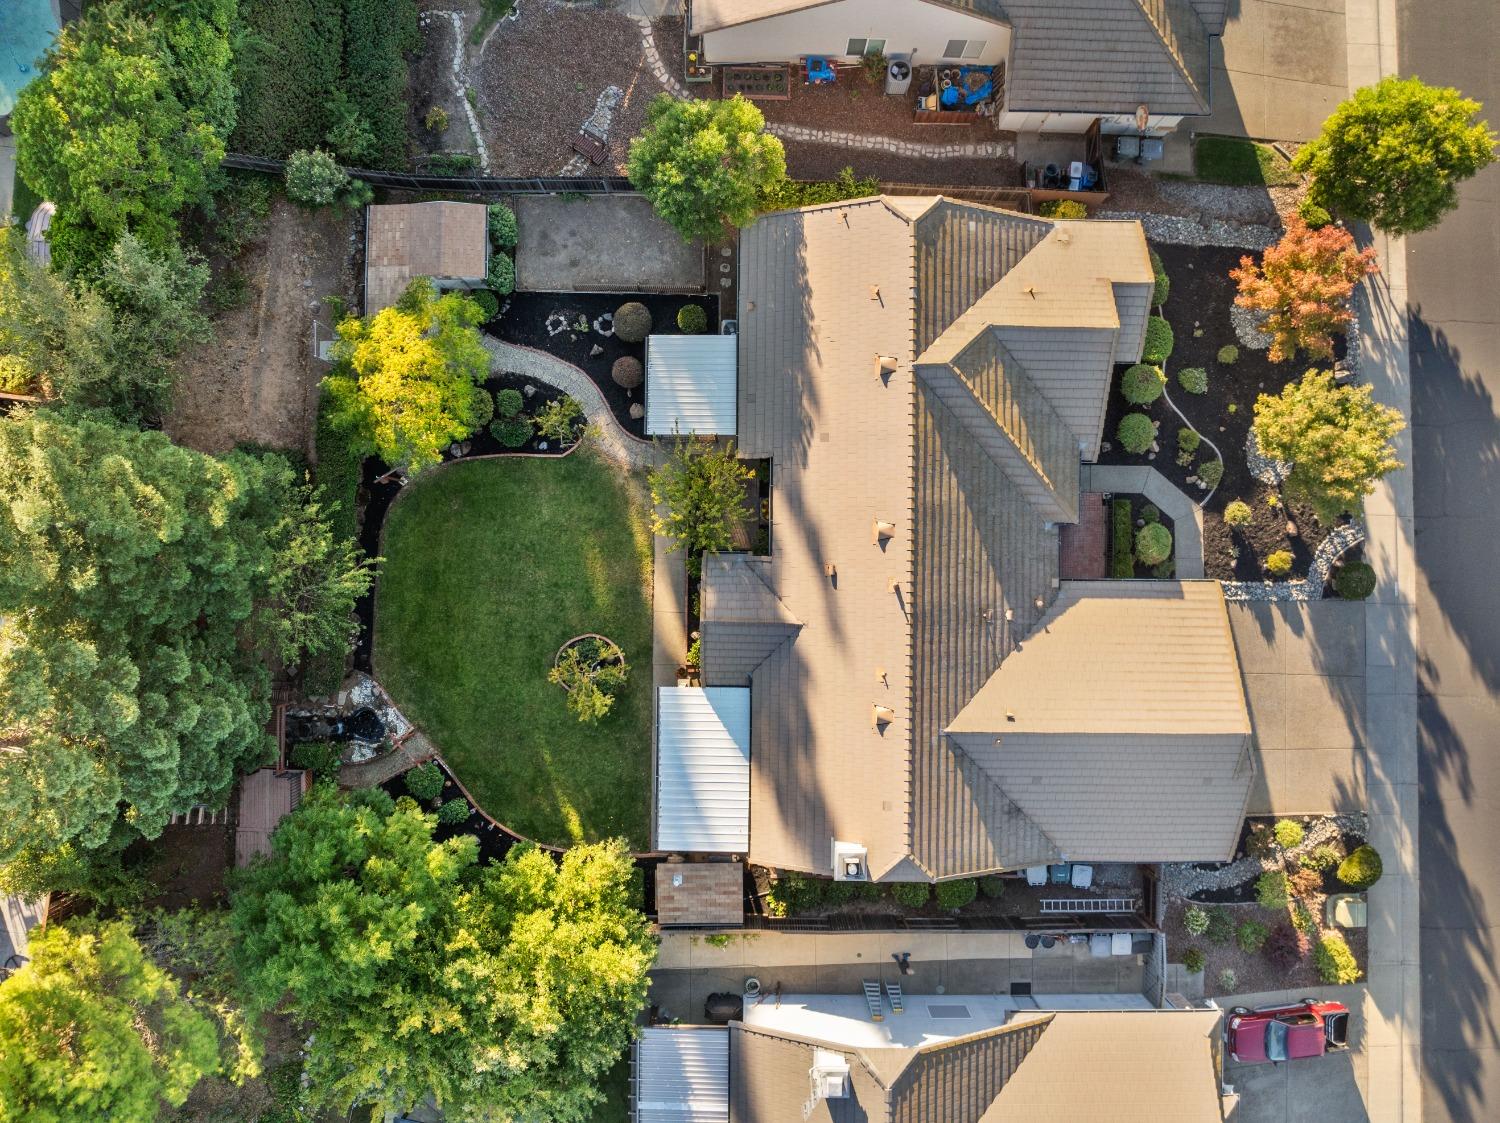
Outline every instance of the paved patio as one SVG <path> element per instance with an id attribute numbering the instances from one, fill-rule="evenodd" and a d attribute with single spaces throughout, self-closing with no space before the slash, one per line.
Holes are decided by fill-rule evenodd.
<path id="1" fill-rule="evenodd" d="M 704 292 L 704 254 L 701 242 L 688 242 L 656 216 L 648 199 L 631 194 L 570 199 L 560 196 L 524 196 L 513 200 L 520 235 L 516 255 L 518 291 L 550 292 Z"/>

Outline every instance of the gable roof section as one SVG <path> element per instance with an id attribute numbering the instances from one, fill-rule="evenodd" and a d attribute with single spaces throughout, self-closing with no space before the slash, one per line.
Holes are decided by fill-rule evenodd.
<path id="1" fill-rule="evenodd" d="M 1191 0 L 1004 0 L 1014 31 L 1006 81 L 1006 109 L 1014 111 L 1082 112 L 1131 114 L 1144 102 L 1155 115 L 1197 115 L 1209 113 L 1210 58 L 1207 29 Z"/>
<path id="2" fill-rule="evenodd" d="M 707 685 L 746 685 L 755 668 L 798 631 L 801 625 L 765 582 L 771 559 L 739 554 L 723 554 L 704 557 L 701 585 L 700 644 L 701 671 Z"/>
<path id="3" fill-rule="evenodd" d="M 696 35 L 827 5 L 838 0 L 692 0 L 690 34 Z M 1003 24 L 1007 21 L 1000 0 L 903 0 L 908 3 L 928 3 L 965 12 L 990 22 Z"/>

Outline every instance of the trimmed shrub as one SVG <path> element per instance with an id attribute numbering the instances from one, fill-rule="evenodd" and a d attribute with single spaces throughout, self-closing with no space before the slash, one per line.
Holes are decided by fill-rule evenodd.
<path id="1" fill-rule="evenodd" d="M 1179 427 L 1177 438 L 1178 455 L 1177 460 L 1180 465 L 1185 466 L 1190 465 L 1201 443 L 1201 436 L 1197 431 L 1189 427 Z"/>
<path id="2" fill-rule="evenodd" d="M 1145 405 L 1155 401 L 1161 396 L 1164 388 L 1165 378 L 1162 371 L 1157 367 L 1142 363 L 1131 366 L 1123 375 L 1121 381 L 1121 392 L 1125 399 L 1135 405 Z"/>
<path id="3" fill-rule="evenodd" d="M 686 304 L 677 312 L 676 321 L 679 330 L 686 334 L 701 334 L 707 331 L 708 323 L 708 315 L 704 308 L 697 304 Z"/>
<path id="4" fill-rule="evenodd" d="M 1140 516 L 1143 521 L 1148 524 L 1159 523 L 1161 520 L 1161 513 L 1159 508 L 1154 504 L 1148 502 L 1141 509 Z"/>
<path id="5" fill-rule="evenodd" d="M 515 268 L 513 260 L 506 253 L 493 253 L 490 258 L 487 274 L 487 283 L 490 289 L 502 296 L 514 292 L 515 282 Z"/>
<path id="6" fill-rule="evenodd" d="M 435 105 L 429 108 L 423 119 L 425 127 L 430 131 L 439 134 L 447 130 L 450 122 L 448 113 L 444 108 Z"/>
<path id="7" fill-rule="evenodd" d="M 1067 220 L 1082 220 L 1088 217 L 1087 205 L 1075 200 L 1051 200 L 1040 204 L 1038 208 L 1039 216 Z"/>
<path id="8" fill-rule="evenodd" d="M 294 745 L 289 754 L 290 763 L 295 767 L 310 771 L 316 781 L 337 781 L 340 767 L 340 746 L 334 743 L 324 742 L 302 742 Z"/>
<path id="9" fill-rule="evenodd" d="M 1183 917 L 1183 928 L 1191 937 L 1202 937 L 1209 927 L 1209 916 L 1207 910 L 1197 905 L 1193 905 L 1185 909 Z"/>
<path id="10" fill-rule="evenodd" d="M 1347 856 L 1338 866 L 1337 875 L 1339 881 L 1355 890 L 1364 890 L 1375 884 L 1383 874 L 1383 864 L 1379 853 L 1370 845 L 1362 845 Z"/>
<path id="11" fill-rule="evenodd" d="M 1302 869 L 1317 872 L 1322 872 L 1335 867 L 1339 864 L 1343 857 L 1338 848 L 1332 845 L 1323 844 L 1300 856 L 1299 863 Z"/>
<path id="12" fill-rule="evenodd" d="M 498 316 L 500 307 L 498 297 L 488 289 L 470 290 L 469 296 L 471 300 L 479 306 L 483 315 L 482 323 L 487 323 L 493 320 Z"/>
<path id="13" fill-rule="evenodd" d="M 1354 561 L 1341 566 L 1334 578 L 1334 588 L 1339 597 L 1350 600 L 1360 600 L 1368 598 L 1374 591 L 1376 579 L 1372 566 L 1364 562 Z"/>
<path id="14" fill-rule="evenodd" d="M 1161 523 L 1144 525 L 1136 534 L 1136 558 L 1142 565 L 1155 566 L 1165 561 L 1172 556 L 1173 540 L 1171 532 Z"/>
<path id="15" fill-rule="evenodd" d="M 1200 974 L 1206 966 L 1206 956 L 1202 950 L 1195 948 L 1189 948 L 1183 954 L 1182 963 L 1185 970 L 1190 974 Z"/>
<path id="16" fill-rule="evenodd" d="M 766 903 L 768 912 L 774 916 L 785 916 L 803 913 L 817 909 L 823 902 L 826 890 L 834 883 L 823 879 L 812 878 L 794 871 L 782 872 L 768 888 Z"/>
<path id="17" fill-rule="evenodd" d="M 428 762 L 410 769 L 405 775 L 405 786 L 412 797 L 423 802 L 433 800 L 441 794 L 444 784 L 444 779 L 441 770 L 435 762 Z"/>
<path id="18" fill-rule="evenodd" d="M 1264 567 L 1267 573 L 1276 576 L 1282 576 L 1290 572 L 1294 561 L 1293 555 L 1289 551 L 1279 550 L 1273 552 L 1266 557 Z"/>
<path id="19" fill-rule="evenodd" d="M 924 882 L 898 882 L 891 885 L 891 893 L 892 899 L 902 906 L 914 909 L 923 907 L 928 901 L 931 894 L 931 886 Z"/>
<path id="20" fill-rule="evenodd" d="M 1267 926 L 1256 920 L 1247 920 L 1239 925 L 1235 935 L 1236 942 L 1243 952 L 1250 954 L 1254 954 L 1260 951 L 1267 941 L 1269 933 Z"/>
<path id="21" fill-rule="evenodd" d="M 324 207 L 334 202 L 348 178 L 331 153 L 316 149 L 294 151 L 286 161 L 284 174 L 287 197 L 294 202 L 309 207 Z"/>
<path id="22" fill-rule="evenodd" d="M 1221 347 L 1217 353 L 1217 360 L 1220 364 L 1227 365 L 1232 365 L 1236 363 L 1239 357 L 1239 350 L 1237 345 L 1231 344 Z"/>
<path id="23" fill-rule="evenodd" d="M 615 311 L 613 319 L 613 327 L 616 337 L 625 343 L 642 343 L 651 332 L 653 322 L 650 311 L 641 303 L 632 301 L 624 304 Z"/>
<path id="24" fill-rule="evenodd" d="M 621 387 L 629 390 L 640 386 L 644 376 L 644 370 L 642 362 L 633 356 L 621 356 L 614 361 L 611 368 L 611 376 L 613 381 Z"/>
<path id="25" fill-rule="evenodd" d="M 1205 368 L 1189 367 L 1179 371 L 1177 378 L 1180 385 L 1185 391 L 1197 395 L 1206 393 L 1208 386 L 1208 377 Z"/>
<path id="26" fill-rule="evenodd" d="M 1134 531 L 1130 500 L 1116 499 L 1112 501 L 1111 515 L 1112 527 L 1111 550 L 1111 576 L 1115 578 L 1129 578 L 1134 576 Z"/>
<path id="27" fill-rule="evenodd" d="M 1350 984 L 1357 982 L 1363 975 L 1354 956 L 1343 937 L 1338 935 L 1329 935 L 1319 942 L 1314 951 L 1314 961 L 1322 982 L 1329 985 Z"/>
<path id="28" fill-rule="evenodd" d="M 856 886 L 856 895 L 859 900 L 873 901 L 881 899 L 884 894 L 884 886 L 871 882 L 851 883 Z"/>
<path id="29" fill-rule="evenodd" d="M 476 432 L 488 425 L 494 417 L 494 399 L 487 390 L 482 387 L 476 387 L 473 396 L 473 412 L 472 431 Z"/>
<path id="30" fill-rule="evenodd" d="M 1307 954 L 1310 944 L 1306 937 L 1288 925 L 1279 925 L 1268 936 L 1263 951 L 1267 962 L 1279 971 L 1288 971 L 1295 967 Z"/>
<path id="31" fill-rule="evenodd" d="M 1235 933 L 1235 927 L 1232 917 L 1227 908 L 1221 906 L 1217 906 L 1208 910 L 1208 923 L 1205 935 L 1210 942 L 1219 945 L 1226 945 L 1234 939 Z"/>
<path id="32" fill-rule="evenodd" d="M 532 438 L 533 428 L 531 420 L 523 416 L 498 419 L 490 427 L 490 431 L 504 448 L 516 449 L 525 445 Z"/>
<path id="33" fill-rule="evenodd" d="M 1174 346 L 1174 336 L 1171 326 L 1164 318 L 1152 315 L 1148 321 L 1141 362 L 1156 366 L 1163 366 L 1172 353 Z"/>
<path id="34" fill-rule="evenodd" d="M 1153 307 L 1163 305 L 1168 298 L 1170 290 L 1170 280 L 1159 255 L 1155 250 L 1150 250 L 1149 254 L 1154 276 L 1154 288 L 1151 302 Z"/>
<path id="35" fill-rule="evenodd" d="M 1140 455 L 1148 450 L 1156 438 L 1156 429 L 1149 416 L 1138 412 L 1132 412 L 1123 416 L 1117 427 L 1116 436 L 1125 451 Z"/>
<path id="36" fill-rule="evenodd" d="M 860 885 L 865 883 L 846 881 L 839 881 L 835 880 L 828 883 L 823 893 L 823 902 L 830 906 L 842 905 L 851 901 L 855 898 Z"/>
<path id="37" fill-rule="evenodd" d="M 561 442 L 571 441 L 578 436 L 578 420 L 582 415 L 582 407 L 572 396 L 565 396 L 545 405 L 535 413 L 534 420 L 538 435 L 544 438 Z"/>
<path id="38" fill-rule="evenodd" d="M 519 390 L 510 387 L 499 390 L 496 396 L 499 416 L 503 418 L 513 418 L 519 415 L 524 405 L 524 397 Z"/>
<path id="39" fill-rule="evenodd" d="M 1211 489 L 1217 487 L 1223 478 L 1224 466 L 1222 460 L 1217 459 L 1205 461 L 1199 465 L 1196 473 L 1199 479 Z"/>
<path id="40" fill-rule="evenodd" d="M 1281 819 L 1274 825 L 1274 831 L 1277 843 L 1283 850 L 1293 849 L 1301 844 L 1305 837 L 1305 829 L 1301 823 L 1290 819 Z"/>
<path id="41" fill-rule="evenodd" d="M 1247 525 L 1253 521 L 1253 512 L 1249 505 L 1241 500 L 1234 500 L 1226 505 L 1223 514 L 1223 519 L 1226 524 L 1232 527 L 1238 527 Z"/>
<path id="42" fill-rule="evenodd" d="M 1256 881 L 1256 889 L 1257 901 L 1261 907 L 1269 911 L 1278 912 L 1285 910 L 1287 906 L 1289 889 L 1287 876 L 1284 871 L 1278 869 L 1264 872 Z"/>
<path id="43" fill-rule="evenodd" d="M 1315 230 L 1327 225 L 1332 222 L 1332 216 L 1326 208 L 1316 203 L 1309 197 L 1304 197 L 1297 207 L 1298 214 L 1309 227 Z"/>
<path id="44" fill-rule="evenodd" d="M 501 203 L 492 203 L 487 208 L 487 224 L 489 239 L 494 246 L 503 250 L 513 250 L 518 243 L 518 229 L 517 220 L 513 210 L 508 205 Z"/>
<path id="45" fill-rule="evenodd" d="M 981 894 L 988 899 L 1000 899 L 1006 894 L 1006 879 L 997 875 L 987 875 L 978 879 L 978 887 Z"/>
<path id="46" fill-rule="evenodd" d="M 1217 979 L 1218 988 L 1221 992 L 1230 993 L 1235 991 L 1238 983 L 1237 974 L 1232 968 L 1224 968 L 1219 973 Z"/>
<path id="47" fill-rule="evenodd" d="M 1319 893 L 1322 887 L 1322 877 L 1319 872 L 1302 866 L 1299 862 L 1296 867 L 1288 873 L 1288 883 L 1292 896 L 1300 898 L 1310 897 Z"/>
<path id="48" fill-rule="evenodd" d="M 463 823 L 470 817 L 471 809 L 467 801 L 462 798 L 455 798 L 445 801 L 440 807 L 437 814 L 438 821 L 444 824 L 455 825 Z"/>
<path id="49" fill-rule="evenodd" d="M 936 885 L 935 892 L 937 903 L 943 909 L 959 909 L 973 902 L 979 892 L 975 878 L 961 878 L 954 880 L 941 882 Z"/>

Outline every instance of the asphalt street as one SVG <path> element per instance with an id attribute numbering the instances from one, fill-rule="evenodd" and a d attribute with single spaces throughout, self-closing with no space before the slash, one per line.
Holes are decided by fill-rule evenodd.
<path id="1" fill-rule="evenodd" d="M 1493 165 L 1461 189 L 1462 206 L 1436 229 L 1408 239 L 1408 283 L 1411 344 L 1415 557 L 1418 568 L 1421 943 L 1423 1011 L 1424 1115 L 1431 1123 L 1500 1119 L 1500 973 L 1496 967 L 1500 924 L 1500 507 L 1500 289 L 1494 280 L 1500 259 L 1500 166 Z M 1491 125 L 1500 125 L 1500 15 L 1493 0 L 1400 0 L 1400 73 L 1454 87 L 1485 103 Z"/>

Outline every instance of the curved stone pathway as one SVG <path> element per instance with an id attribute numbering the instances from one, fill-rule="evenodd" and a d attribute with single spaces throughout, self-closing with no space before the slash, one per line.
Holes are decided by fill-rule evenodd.
<path id="1" fill-rule="evenodd" d="M 628 468 L 648 470 L 659 464 L 660 457 L 656 443 L 640 439 L 628 434 L 615 418 L 607 401 L 589 376 L 578 367 L 543 351 L 501 341 L 486 334 L 483 341 L 492 358 L 492 369 L 498 372 L 511 372 L 546 383 L 574 397 L 580 404 L 594 434 L 595 445 L 606 457 Z"/>

